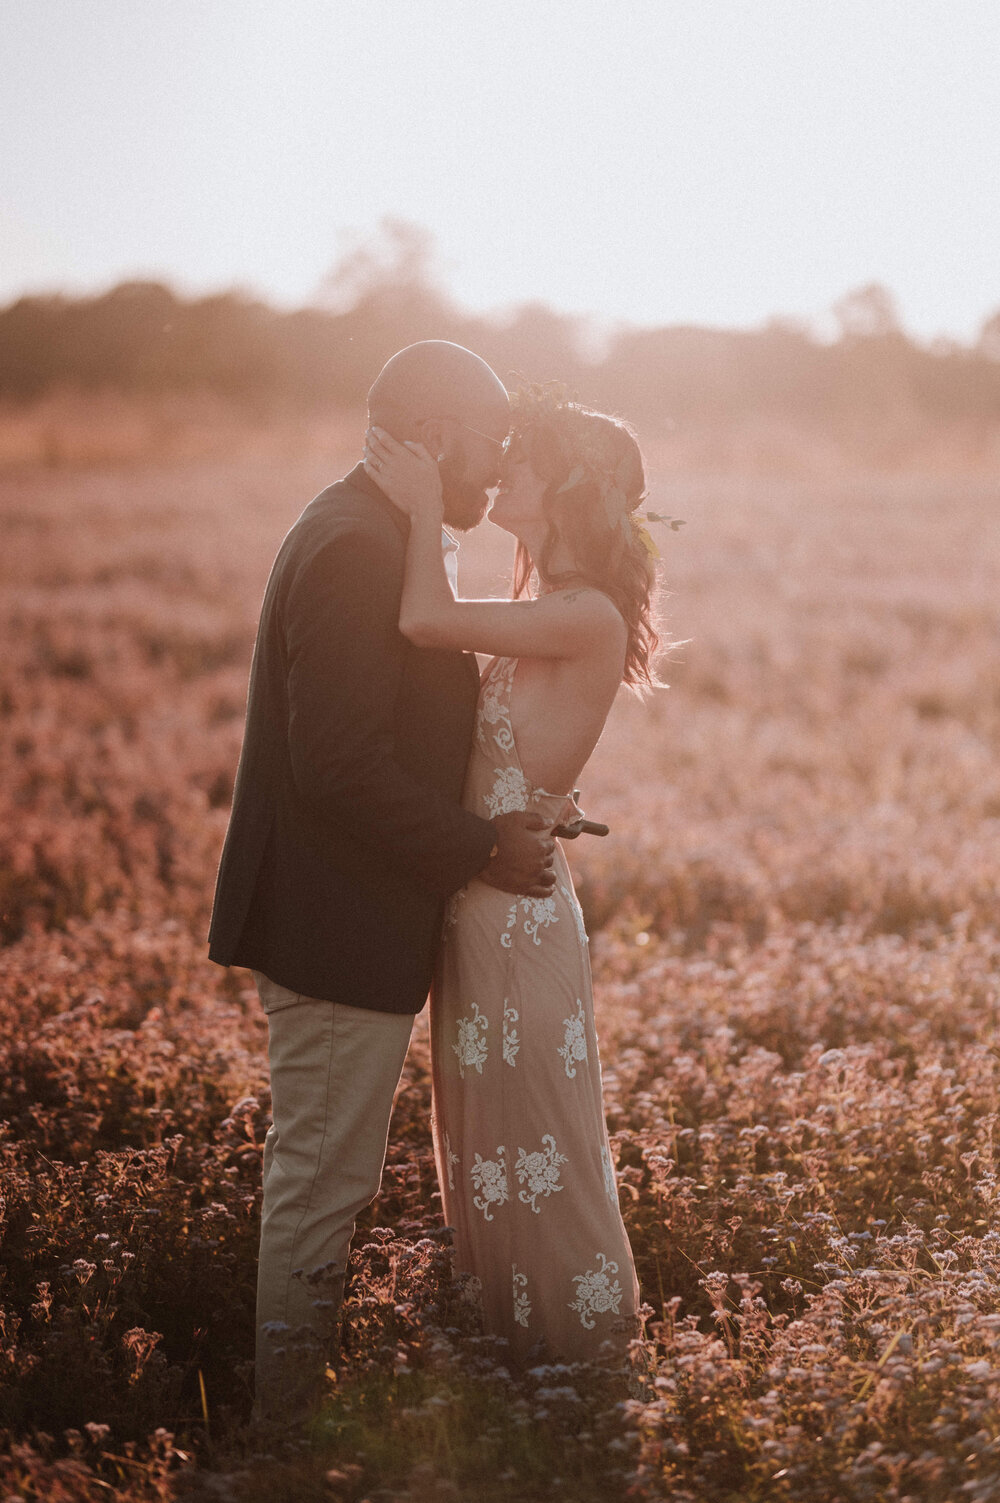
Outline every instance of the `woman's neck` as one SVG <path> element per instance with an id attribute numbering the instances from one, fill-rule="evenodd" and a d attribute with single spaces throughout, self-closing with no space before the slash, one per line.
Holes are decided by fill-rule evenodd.
<path id="1" fill-rule="evenodd" d="M 546 560 L 547 572 L 551 579 L 578 572 L 578 566 L 569 549 L 563 540 L 559 539 Z M 528 550 L 532 569 L 539 581 L 539 593 L 547 593 L 553 589 L 559 589 L 560 585 L 548 583 L 540 568 L 540 561 L 544 550 L 545 538 L 521 538 Z"/>

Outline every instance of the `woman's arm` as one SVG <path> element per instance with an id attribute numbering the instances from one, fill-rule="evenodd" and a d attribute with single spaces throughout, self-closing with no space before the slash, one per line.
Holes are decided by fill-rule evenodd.
<path id="1" fill-rule="evenodd" d="M 565 658 L 584 656 L 612 632 L 625 637 L 625 623 L 612 602 L 600 591 L 584 586 L 556 592 L 531 600 L 455 600 L 445 572 L 441 543 L 443 512 L 440 479 L 434 461 L 421 446 L 401 445 L 380 430 L 376 456 L 366 458 L 366 470 L 391 501 L 409 515 L 411 523 L 399 620 L 400 631 L 417 645 L 468 650 L 490 655 Z"/>
<path id="2" fill-rule="evenodd" d="M 412 519 L 399 621 L 401 632 L 416 645 L 469 650 L 489 655 L 570 658 L 584 655 L 611 632 L 624 631 L 624 622 L 610 600 L 598 590 L 585 587 L 571 588 L 528 600 L 455 600 L 446 579 L 442 552 L 440 522 Z"/>

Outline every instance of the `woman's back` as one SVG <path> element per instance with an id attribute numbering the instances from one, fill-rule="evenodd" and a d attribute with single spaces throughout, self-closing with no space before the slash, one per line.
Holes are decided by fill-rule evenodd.
<path id="1" fill-rule="evenodd" d="M 510 719 L 521 767 L 532 786 L 556 792 L 572 791 L 597 743 L 621 683 L 626 627 L 611 602 L 607 601 L 608 629 L 595 649 L 577 658 L 547 658 L 524 656 L 518 658 L 511 685 Z"/>

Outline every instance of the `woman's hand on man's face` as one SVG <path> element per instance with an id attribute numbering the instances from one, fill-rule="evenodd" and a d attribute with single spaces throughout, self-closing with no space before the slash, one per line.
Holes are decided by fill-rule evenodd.
<path id="1" fill-rule="evenodd" d="M 400 443 L 384 430 L 373 426 L 366 432 L 364 463 L 366 472 L 392 502 L 411 518 L 428 517 L 440 522 L 443 510 L 442 488 L 437 462 L 422 445 L 409 442 Z"/>

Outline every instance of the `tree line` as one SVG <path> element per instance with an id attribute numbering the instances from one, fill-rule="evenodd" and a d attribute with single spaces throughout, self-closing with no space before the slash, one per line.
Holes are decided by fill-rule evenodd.
<path id="1" fill-rule="evenodd" d="M 0 400 L 27 401 L 57 387 L 152 394 L 209 390 L 259 410 L 359 406 L 379 366 L 398 348 L 422 338 L 450 338 L 479 352 L 505 379 L 562 380 L 580 399 L 627 413 L 645 432 L 664 432 L 672 426 L 768 417 L 831 430 L 898 421 L 919 425 L 968 420 L 988 426 L 1000 418 L 1000 312 L 986 322 L 976 345 L 915 343 L 901 328 L 888 292 L 874 284 L 851 293 L 834 306 L 840 337 L 824 342 L 806 327 L 782 319 L 749 331 L 683 326 L 619 329 L 596 351 L 589 349 L 583 322 L 539 304 L 522 305 L 504 320 L 463 312 L 432 282 L 421 254 L 405 247 L 388 266 L 349 263 L 328 278 L 321 305 L 283 311 L 238 290 L 189 299 L 157 281 L 128 281 L 95 296 L 39 295 L 22 297 L 0 310 Z"/>

